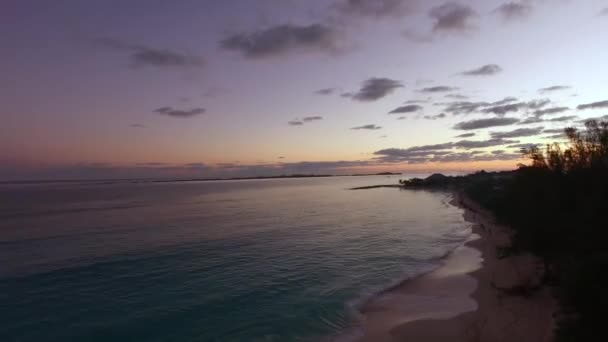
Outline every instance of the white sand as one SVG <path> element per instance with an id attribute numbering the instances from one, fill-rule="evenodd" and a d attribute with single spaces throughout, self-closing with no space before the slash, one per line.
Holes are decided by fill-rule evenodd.
<path id="1" fill-rule="evenodd" d="M 537 281 L 542 269 L 537 259 L 530 255 L 510 256 L 499 260 L 496 255 L 497 247 L 509 245 L 509 230 L 494 223 L 491 215 L 483 210 L 460 194 L 456 194 L 453 203 L 465 208 L 465 218 L 473 224 L 474 234 L 468 242 L 450 255 L 443 266 L 436 270 L 420 277 L 404 282 L 367 303 L 362 309 L 363 317 L 361 325 L 363 336 L 357 340 L 364 342 L 403 341 L 429 342 L 442 341 L 510 342 L 540 342 L 551 341 L 554 324 L 552 315 L 557 307 L 547 288 L 543 289 L 528 297 L 506 295 L 497 289 Z"/>

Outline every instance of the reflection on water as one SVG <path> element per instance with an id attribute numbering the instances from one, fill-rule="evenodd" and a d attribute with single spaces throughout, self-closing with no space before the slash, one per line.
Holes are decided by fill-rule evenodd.
<path id="1" fill-rule="evenodd" d="M 0 187 L 0 303 L 3 312 L 11 312 L 0 327 L 0 336 L 8 336 L 8 341 L 71 340 L 102 341 L 299 341 L 327 335 L 343 329 L 352 322 L 354 311 L 362 299 L 402 279 L 432 268 L 442 256 L 465 240 L 469 232 L 459 210 L 447 205 L 447 194 L 384 189 L 349 191 L 351 187 L 383 183 L 396 183 L 398 178 L 382 176 L 213 182 L 13 185 Z"/>

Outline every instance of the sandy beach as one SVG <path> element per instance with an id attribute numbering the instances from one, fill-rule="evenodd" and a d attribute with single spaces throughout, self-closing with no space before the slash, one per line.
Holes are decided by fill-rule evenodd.
<path id="1" fill-rule="evenodd" d="M 405 282 L 389 290 L 365 304 L 362 310 L 362 335 L 358 341 L 422 341 L 429 342 L 440 341 L 513 342 L 543 342 L 552 340 L 554 324 L 553 314 L 556 310 L 556 304 L 547 287 L 526 296 L 507 295 L 504 289 L 520 285 L 537 283 L 542 271 L 542 264 L 532 255 L 516 255 L 499 258 L 497 248 L 509 245 L 510 235 L 508 229 L 495 223 L 492 215 L 480 208 L 462 194 L 456 192 L 451 204 L 463 208 L 465 219 L 472 224 L 473 233 L 468 241 L 447 257 L 443 266 L 425 275 Z"/>

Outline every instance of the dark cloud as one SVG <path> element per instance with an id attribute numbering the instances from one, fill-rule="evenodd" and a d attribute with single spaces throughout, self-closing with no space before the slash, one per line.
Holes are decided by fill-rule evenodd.
<path id="1" fill-rule="evenodd" d="M 371 78 L 363 82 L 360 90 L 356 93 L 352 95 L 352 99 L 360 101 L 375 101 L 388 95 L 397 89 L 403 87 L 402 83 L 398 81 L 386 78 Z"/>
<path id="2" fill-rule="evenodd" d="M 427 103 L 429 102 L 428 98 L 427 100 L 422 100 L 418 99 L 420 100 L 409 100 L 404 102 L 404 104 L 422 104 Z"/>
<path id="3" fill-rule="evenodd" d="M 333 7 L 345 14 L 367 17 L 373 17 L 377 18 L 384 17 L 401 17 L 415 12 L 418 7 L 418 1 L 414 0 L 345 0 L 338 3 Z"/>
<path id="4" fill-rule="evenodd" d="M 447 2 L 442 5 L 432 8 L 429 13 L 430 17 L 435 20 L 433 27 L 434 32 L 465 31 L 469 30 L 473 27 L 471 21 L 479 15 L 470 7 L 456 2 Z"/>
<path id="5" fill-rule="evenodd" d="M 504 105 L 509 103 L 516 102 L 518 99 L 514 97 L 505 97 L 504 99 L 491 103 L 490 102 L 490 106 L 497 106 Z"/>
<path id="6" fill-rule="evenodd" d="M 508 20 L 519 19 L 527 17 L 532 11 L 532 5 L 522 2 L 508 2 L 503 4 L 494 10 L 494 12 L 500 15 L 503 19 Z"/>
<path id="7" fill-rule="evenodd" d="M 545 121 L 552 122 L 560 122 L 571 121 L 578 118 L 577 116 L 561 116 L 559 117 L 558 117 L 547 120 Z"/>
<path id="8" fill-rule="evenodd" d="M 173 117 L 182 118 L 187 118 L 199 115 L 205 113 L 206 110 L 203 108 L 195 108 L 188 110 L 183 110 L 175 109 L 171 107 L 162 107 L 155 110 L 153 111 L 156 113 Z"/>
<path id="9" fill-rule="evenodd" d="M 460 138 L 465 138 L 472 137 L 476 135 L 476 133 L 466 133 L 458 135 L 455 137 Z"/>
<path id="10" fill-rule="evenodd" d="M 608 121 L 608 114 L 606 115 L 605 115 L 597 117 L 587 118 L 579 120 L 579 122 L 584 123 L 588 121 L 594 120 L 597 121 Z"/>
<path id="11" fill-rule="evenodd" d="M 491 132 L 490 135 L 493 138 L 497 139 L 506 138 L 510 138 L 523 137 L 539 135 L 543 132 L 543 127 L 538 127 L 536 128 L 521 128 L 506 132 Z"/>
<path id="12" fill-rule="evenodd" d="M 323 117 L 321 116 L 308 116 L 310 117 L 305 117 L 301 120 L 304 122 L 309 122 L 323 120 Z"/>
<path id="13" fill-rule="evenodd" d="M 608 100 L 604 101 L 602 101 L 584 104 L 577 106 L 577 109 L 582 110 L 589 109 L 608 108 Z"/>
<path id="14" fill-rule="evenodd" d="M 484 128 L 512 125 L 520 121 L 514 118 L 491 118 L 489 119 L 480 119 L 461 122 L 456 124 L 453 128 L 459 130 L 472 130 Z"/>
<path id="15" fill-rule="evenodd" d="M 378 126 L 374 124 L 367 124 L 369 125 L 365 125 L 351 128 L 351 130 L 378 130 L 382 128 L 383 127 Z"/>
<path id="16" fill-rule="evenodd" d="M 288 122 L 288 125 L 293 126 L 301 126 L 305 124 L 305 123 L 309 123 L 315 121 L 323 120 L 323 117 L 321 116 L 307 116 L 309 117 L 304 117 L 301 119 L 299 119 L 297 118 Z"/>
<path id="17" fill-rule="evenodd" d="M 600 16 L 608 16 L 608 8 L 605 8 L 600 11 Z"/>
<path id="18" fill-rule="evenodd" d="M 167 49 L 162 49 L 152 48 L 141 45 L 127 43 L 113 38 L 96 38 L 92 40 L 94 44 L 110 49 L 126 51 L 130 53 L 129 57 L 132 67 L 143 67 L 147 66 L 160 67 L 187 68 L 199 68 L 205 66 L 205 59 L 200 56 L 191 55 L 178 52 Z"/>
<path id="19" fill-rule="evenodd" d="M 541 88 L 537 91 L 542 94 L 558 91 L 570 89 L 572 88 L 570 86 L 560 85 L 554 85 L 556 86 L 552 86 L 543 88 Z"/>
<path id="20" fill-rule="evenodd" d="M 510 104 L 495 106 L 483 109 L 483 113 L 499 115 L 499 116 L 503 116 L 510 112 L 515 112 L 519 111 L 522 107 L 522 103 L 516 103 L 514 104 Z"/>
<path id="21" fill-rule="evenodd" d="M 532 147 L 539 147 L 543 145 L 539 144 L 525 143 L 522 143 L 518 144 L 508 145 L 507 148 L 524 149 L 528 149 Z"/>
<path id="22" fill-rule="evenodd" d="M 330 95 L 334 93 L 336 89 L 334 88 L 324 88 L 315 91 L 314 94 L 319 95 Z"/>
<path id="23" fill-rule="evenodd" d="M 564 129 L 562 128 L 557 128 L 555 129 L 546 129 L 542 132 L 545 133 L 555 134 L 560 133 L 564 133 Z"/>
<path id="24" fill-rule="evenodd" d="M 130 124 L 129 127 L 134 128 L 146 128 L 146 126 L 142 124 L 141 124 L 133 123 L 135 124 Z"/>
<path id="25" fill-rule="evenodd" d="M 524 104 L 525 108 L 533 110 L 539 109 L 544 107 L 551 103 L 551 101 L 547 99 L 537 99 L 528 102 Z"/>
<path id="26" fill-rule="evenodd" d="M 428 115 L 423 116 L 424 119 L 430 120 L 434 120 L 446 118 L 448 116 L 444 113 L 440 113 L 440 114 L 430 116 Z"/>
<path id="27" fill-rule="evenodd" d="M 270 57 L 287 54 L 295 50 L 314 50 L 328 52 L 336 51 L 336 34 L 331 27 L 320 24 L 313 24 L 305 26 L 301 26 L 289 24 L 284 24 L 257 31 L 238 33 L 221 40 L 219 44 L 221 48 L 242 53 L 246 57 L 251 59 Z"/>
<path id="28" fill-rule="evenodd" d="M 544 99 L 538 99 L 527 102 L 507 103 L 516 100 L 515 98 L 507 98 L 503 100 L 492 104 L 492 106 L 484 109 L 483 108 L 482 112 L 488 114 L 494 114 L 499 116 L 503 116 L 511 112 L 517 112 L 521 110 L 532 110 L 539 109 L 549 104 L 551 101 Z"/>
<path id="29" fill-rule="evenodd" d="M 444 96 L 446 98 L 462 100 L 465 100 L 469 98 L 469 97 L 464 95 L 458 94 L 448 94 Z"/>
<path id="30" fill-rule="evenodd" d="M 550 107 L 552 108 L 541 109 L 534 111 L 533 114 L 534 115 L 538 117 L 546 115 L 561 113 L 570 109 L 569 107 Z"/>
<path id="31" fill-rule="evenodd" d="M 465 114 L 469 114 L 477 111 L 482 108 L 490 105 L 491 103 L 483 102 L 458 101 L 460 102 L 454 102 L 442 104 L 437 105 L 445 105 L 444 111 L 445 111 L 454 115 Z"/>
<path id="32" fill-rule="evenodd" d="M 522 121 L 517 124 L 520 125 L 525 125 L 539 123 L 546 121 L 542 119 L 542 118 L 534 116 L 535 117 L 529 117 Z"/>
<path id="33" fill-rule="evenodd" d="M 412 113 L 417 112 L 423 109 L 423 107 L 419 105 L 415 105 L 413 104 L 411 105 L 407 105 L 399 107 L 389 112 L 389 114 L 395 114 Z"/>
<path id="34" fill-rule="evenodd" d="M 518 143 L 516 140 L 496 139 L 478 141 L 464 140 L 440 144 L 416 146 L 404 149 L 396 148 L 385 149 L 374 152 L 377 157 L 374 159 L 384 162 L 394 163 L 399 162 L 415 163 L 434 162 L 475 161 L 492 160 L 502 160 L 503 157 L 497 157 L 498 153 L 488 155 L 481 151 L 459 152 L 454 149 L 462 149 L 466 150 L 499 146 Z M 520 156 L 509 155 L 504 156 L 504 158 L 512 159 L 516 159 Z"/>
<path id="35" fill-rule="evenodd" d="M 429 87 L 420 89 L 419 92 L 426 93 L 433 93 L 448 92 L 457 90 L 460 89 L 456 87 L 442 86 L 435 86 L 433 87 Z"/>
<path id="36" fill-rule="evenodd" d="M 468 114 L 480 111 L 485 108 L 490 107 L 498 107 L 506 105 L 513 102 L 517 102 L 517 98 L 513 97 L 507 97 L 501 100 L 493 102 L 480 102 L 460 101 L 444 103 L 440 103 L 436 104 L 445 106 L 443 110 L 454 115 L 464 114 Z M 501 108 L 497 108 L 492 110 L 488 110 L 489 114 L 495 111 L 501 111 Z"/>
<path id="37" fill-rule="evenodd" d="M 463 140 L 453 143 L 453 146 L 457 148 L 467 149 L 482 148 L 497 146 L 517 143 L 520 141 L 515 140 L 511 140 L 500 138 L 492 138 L 492 139 L 480 141 Z"/>
<path id="38" fill-rule="evenodd" d="M 493 64 L 488 64 L 475 69 L 470 70 L 462 72 L 459 74 L 466 76 L 487 76 L 494 75 L 499 73 L 503 70 L 499 65 Z"/>

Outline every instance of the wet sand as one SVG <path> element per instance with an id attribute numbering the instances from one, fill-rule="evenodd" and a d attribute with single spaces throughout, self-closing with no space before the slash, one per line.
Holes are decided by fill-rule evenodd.
<path id="1" fill-rule="evenodd" d="M 547 287 L 525 297 L 506 294 L 502 289 L 525 284 L 536 284 L 542 273 L 542 264 L 532 255 L 521 255 L 498 258 L 497 248 L 509 245 L 510 236 L 509 230 L 496 224 L 490 215 L 460 193 L 455 193 L 452 204 L 463 208 L 465 219 L 472 224 L 473 233 L 470 239 L 447 258 L 444 265 L 434 271 L 403 283 L 389 290 L 367 303 L 362 309 L 361 336 L 356 340 L 364 342 L 402 341 L 429 342 L 457 341 L 494 342 L 547 342 L 552 340 L 554 324 L 553 315 L 557 307 Z"/>

